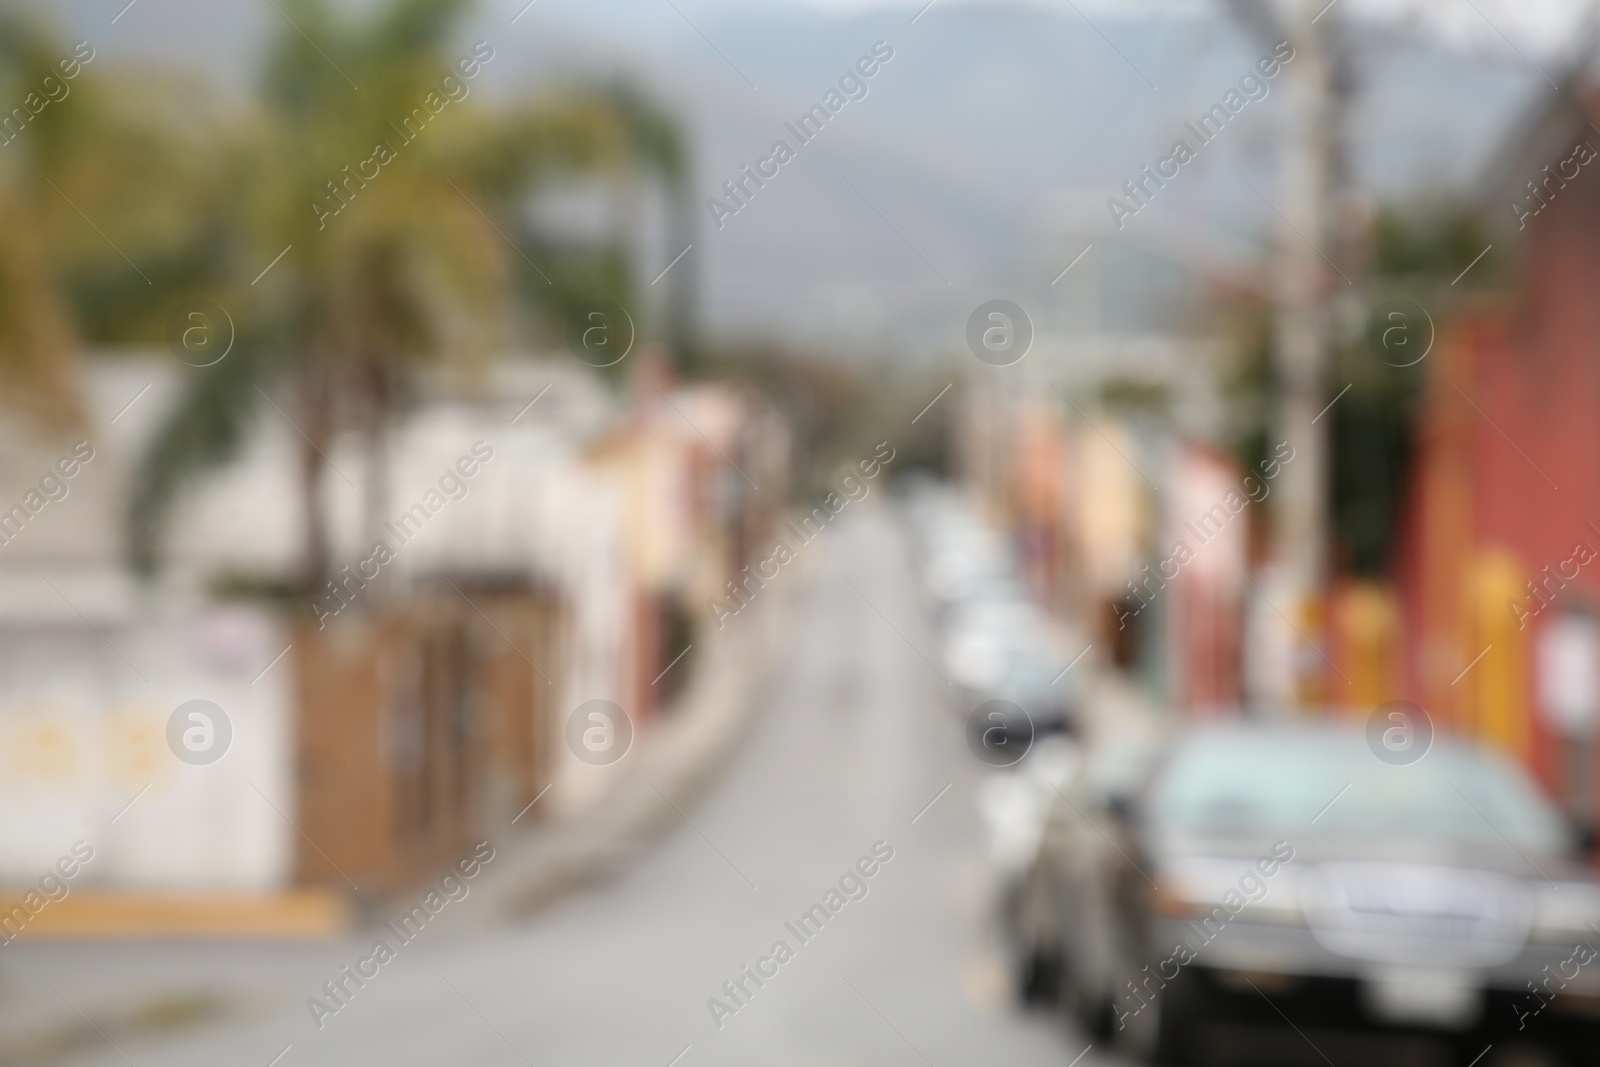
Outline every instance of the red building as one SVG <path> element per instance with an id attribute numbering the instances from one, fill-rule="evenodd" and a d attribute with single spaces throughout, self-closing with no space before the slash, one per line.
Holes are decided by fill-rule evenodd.
<path id="1" fill-rule="evenodd" d="M 1493 209 L 1502 213 L 1508 233 L 1495 241 L 1516 248 L 1516 281 L 1510 294 L 1480 302 L 1443 324 L 1428 363 L 1428 388 L 1401 541 L 1400 568 L 1406 651 L 1406 685 L 1418 702 L 1441 722 L 1473 732 L 1518 755 L 1578 815 L 1595 813 L 1593 725 L 1600 700 L 1600 398 L 1600 166 L 1600 93 L 1593 81 L 1580 79 L 1573 90 L 1552 96 L 1502 155 L 1504 176 L 1493 185 Z"/>

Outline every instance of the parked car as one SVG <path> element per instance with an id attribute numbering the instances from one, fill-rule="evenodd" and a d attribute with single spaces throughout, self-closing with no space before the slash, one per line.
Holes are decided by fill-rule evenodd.
<path id="1" fill-rule="evenodd" d="M 1001 921 L 1013 951 L 1016 986 L 1025 1004 L 1059 1003 L 1066 1012 L 1094 1025 L 1100 1013 L 1094 1004 L 1110 987 L 1114 968 L 1106 951 L 1110 941 L 1090 931 L 1105 931 L 1118 889 L 1112 882 L 1121 873 L 1114 859 L 1118 846 L 1110 834 L 1120 828 L 1116 812 L 1124 798 L 1139 789 L 1159 751 L 1154 736 L 1123 729 L 1101 729 L 1084 738 L 1072 777 L 1053 786 L 1036 847 L 1012 894 L 1000 899 Z"/>
<path id="2" fill-rule="evenodd" d="M 1033 599 L 1017 575 L 1004 538 L 977 515 L 970 504 L 947 489 L 925 482 L 909 492 L 907 505 L 927 591 L 942 632 L 942 661 L 949 678 L 962 688 L 962 703 L 969 709 L 989 700 L 1002 700 L 1022 708 L 1031 720 L 1034 735 L 1073 730 L 1079 677 L 1065 677 L 1063 669 L 1073 661 L 1068 649 L 1082 644 L 1065 640 L 1062 628 Z"/>
<path id="3" fill-rule="evenodd" d="M 1019 764 L 995 771 L 983 782 L 978 793 L 979 809 L 987 830 L 989 867 L 998 914 L 1005 929 L 1014 935 L 1021 891 L 1028 872 L 1034 867 L 1042 839 L 1045 821 L 1063 786 L 1077 776 L 1082 762 L 1082 748 L 1072 739 L 1060 733 L 1039 737 Z M 1019 977 L 1032 1001 L 1048 999 L 1034 987 L 1038 982 L 1052 980 L 1043 971 L 1024 971 Z"/>
<path id="4" fill-rule="evenodd" d="M 1050 813 L 1019 912 L 1019 958 L 1045 970 L 1066 1008 L 1132 1053 L 1159 1063 L 1192 1063 L 1290 1021 L 1304 1038 L 1356 1030 L 1408 1037 L 1474 1054 L 1488 1046 L 1532 1042 L 1550 1050 L 1593 1049 L 1600 1036 L 1600 889 L 1578 850 L 1578 837 L 1515 764 L 1468 741 L 1441 739 L 1416 763 L 1395 766 L 1376 757 L 1357 725 L 1297 723 L 1270 725 L 1243 723 L 1198 728 L 1175 741 L 1146 776 L 1136 766 L 1086 771 Z"/>

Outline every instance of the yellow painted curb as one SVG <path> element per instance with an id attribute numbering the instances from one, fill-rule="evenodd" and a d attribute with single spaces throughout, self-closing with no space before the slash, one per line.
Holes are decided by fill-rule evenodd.
<path id="1" fill-rule="evenodd" d="M 306 889 L 274 893 L 77 890 L 30 915 L 23 903 L 25 892 L 0 890 L 0 941 L 71 938 L 219 937 L 323 938 L 336 936 L 351 928 L 353 913 L 348 899 L 330 890 Z"/>

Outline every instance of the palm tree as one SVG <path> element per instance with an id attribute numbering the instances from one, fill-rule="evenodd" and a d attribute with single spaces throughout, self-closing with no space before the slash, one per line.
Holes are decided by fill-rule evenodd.
<path id="1" fill-rule="evenodd" d="M 366 445 L 364 509 L 373 531 L 385 513 L 385 432 L 394 412 L 408 401 L 419 368 L 430 362 L 470 375 L 510 329 L 515 293 L 530 292 L 547 307 L 560 272 L 514 220 L 525 197 L 554 178 L 611 171 L 631 165 L 630 126 L 614 100 L 599 94 L 554 97 L 503 112 L 468 96 L 471 82 L 439 42 L 450 39 L 468 5 L 466 0 L 396 0 L 363 21 L 336 20 L 324 0 L 282 0 L 287 25 L 276 43 L 266 79 L 261 143 L 245 198 L 257 263 L 290 249 L 262 283 L 233 357 L 198 378 L 145 462 L 130 525 L 136 561 L 150 567 L 162 517 L 186 478 L 237 450 L 251 415 L 276 381 L 289 384 L 300 447 L 303 577 L 309 588 L 320 588 L 330 569 L 322 488 L 330 443 L 339 429 L 357 429 Z"/>
<path id="2" fill-rule="evenodd" d="M 61 210 L 66 207 L 50 189 L 66 181 L 63 171 L 70 169 L 70 132 L 61 126 L 82 116 L 85 109 L 56 106 L 47 116 L 43 113 L 68 86 L 55 62 L 65 53 L 44 26 L 16 11 L 0 13 L 0 99 L 17 102 L 21 112 L 0 115 L 9 122 L 0 132 L 0 244 L 0 402 L 41 430 L 82 423 L 77 357 L 78 337 L 63 286 Z M 23 104 L 30 95 L 41 112 L 25 122 L 31 110 Z M 47 94 L 45 78 L 52 78 Z"/>
<path id="3" fill-rule="evenodd" d="M 163 77 L 113 80 L 104 76 L 90 45 L 66 46 L 42 23 L 14 11 L 0 12 L 0 99 L 21 109 L 0 114 L 0 323 L 0 402 L 45 434 L 81 429 L 84 413 L 79 388 L 79 350 L 84 342 L 154 341 L 163 334 L 167 310 L 180 291 L 189 293 L 217 257 L 217 220 L 226 216 L 227 174 L 215 164 L 229 153 L 207 154 L 196 146 L 219 143 L 215 109 L 190 87 Z"/>

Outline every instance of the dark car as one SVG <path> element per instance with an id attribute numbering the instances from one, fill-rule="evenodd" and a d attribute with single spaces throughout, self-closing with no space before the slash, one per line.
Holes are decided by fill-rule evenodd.
<path id="1" fill-rule="evenodd" d="M 1172 743 L 1136 796 L 1090 788 L 1093 779 L 1064 791 L 1048 820 L 1037 860 L 1027 876 L 1021 935 L 1032 967 L 1046 969 L 1067 1008 L 1132 1053 L 1163 1063 L 1192 1063 L 1217 1055 L 1235 1059 L 1275 1030 L 1316 1063 L 1358 1032 L 1456 1053 L 1462 1064 L 1492 1045 L 1491 1063 L 1511 1049 L 1585 1050 L 1591 1058 L 1600 1035 L 1600 888 L 1577 850 L 1577 837 L 1523 773 L 1505 758 L 1464 741 L 1440 740 L 1419 762 L 1396 766 L 1377 757 L 1354 724 L 1219 725 L 1190 732 Z"/>

